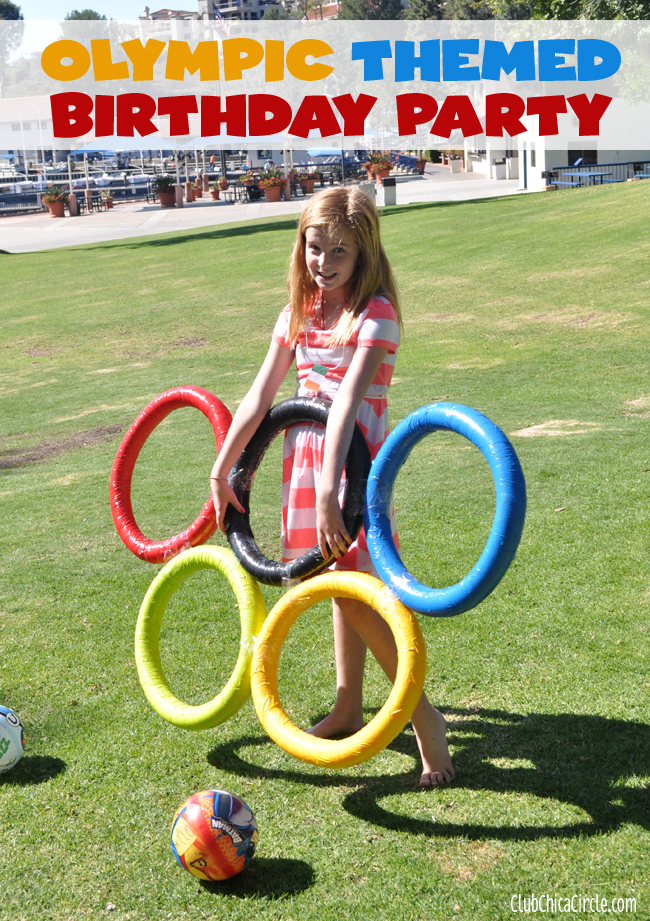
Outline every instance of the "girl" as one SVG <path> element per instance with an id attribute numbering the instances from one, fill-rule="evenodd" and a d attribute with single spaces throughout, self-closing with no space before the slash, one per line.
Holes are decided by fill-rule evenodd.
<path id="1" fill-rule="evenodd" d="M 341 478 L 356 419 L 366 435 L 373 459 L 388 434 L 387 397 L 399 341 L 401 319 L 394 278 L 380 240 L 378 217 L 374 204 L 359 190 L 336 187 L 312 197 L 301 216 L 289 274 L 290 300 L 276 323 L 269 351 L 251 389 L 240 405 L 212 473 L 211 485 L 219 528 L 225 533 L 224 516 L 228 503 L 244 511 L 227 482 L 228 473 L 271 406 L 279 388 L 295 358 L 297 367 L 299 396 L 312 396 L 315 392 L 332 403 L 326 431 L 315 425 L 295 425 L 285 432 L 283 487 L 283 559 L 295 559 L 317 543 L 326 557 L 329 547 L 336 560 L 333 568 L 373 572 L 363 530 L 353 543 L 343 523 L 339 502 Z M 335 709 L 310 731 L 323 738 L 354 733 L 363 726 L 362 687 L 367 646 L 392 682 L 398 665 L 395 643 L 389 627 L 379 614 L 358 600 L 338 598 L 333 600 L 337 685 Z M 434 786 L 451 781 L 454 776 L 445 735 L 445 720 L 423 695 L 411 719 L 422 759 L 421 786 Z"/>

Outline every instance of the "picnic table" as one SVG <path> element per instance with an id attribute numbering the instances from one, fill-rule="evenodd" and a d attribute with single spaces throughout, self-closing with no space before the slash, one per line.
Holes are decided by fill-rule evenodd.
<path id="1" fill-rule="evenodd" d="M 613 181 L 604 179 L 604 177 L 613 175 L 611 171 L 579 171 L 571 172 L 563 171 L 562 176 L 571 179 L 577 179 L 578 181 L 565 182 L 562 180 L 553 180 L 554 185 L 560 185 L 579 186 L 583 184 L 578 180 L 586 178 L 589 185 L 595 185 L 598 179 L 600 185 L 605 181 Z"/>
<path id="2" fill-rule="evenodd" d="M 244 201 L 247 197 L 247 186 L 239 180 L 229 181 L 227 189 L 221 191 L 221 194 L 226 201 Z"/>
<path id="3" fill-rule="evenodd" d="M 84 190 L 77 190 L 75 193 L 76 195 L 79 212 L 82 213 L 86 211 L 103 211 L 108 210 L 108 206 L 102 197 L 99 191 L 92 190 L 92 196 L 86 196 Z"/>

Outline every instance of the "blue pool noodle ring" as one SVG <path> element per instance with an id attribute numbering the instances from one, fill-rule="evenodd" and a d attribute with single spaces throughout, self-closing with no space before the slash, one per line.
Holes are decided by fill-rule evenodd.
<path id="1" fill-rule="evenodd" d="M 367 505 L 363 516 L 370 555 L 380 577 L 402 603 L 421 614 L 440 617 L 455 616 L 476 606 L 496 587 L 514 558 L 523 530 L 526 506 L 526 490 L 523 472 L 513 447 L 501 429 L 480 412 L 459 404 L 441 402 L 427 405 L 414 411 L 395 427 L 382 446 L 373 462 L 367 487 Z M 479 448 L 490 465 L 496 487 L 496 506 L 493 524 L 485 547 L 476 564 L 464 578 L 454 585 L 441 589 L 430 588 L 419 582 L 405 567 L 396 548 L 391 532 L 390 509 L 395 479 L 414 446 L 428 434 L 438 430 L 453 431 L 463 436 Z"/>

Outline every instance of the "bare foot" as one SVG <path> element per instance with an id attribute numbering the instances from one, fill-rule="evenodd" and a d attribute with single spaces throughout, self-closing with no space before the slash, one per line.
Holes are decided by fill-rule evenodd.
<path id="1" fill-rule="evenodd" d="M 420 786 L 439 786 L 451 782 L 455 777 L 455 773 L 450 756 L 446 736 L 446 722 L 443 715 L 437 710 L 423 697 L 414 714 L 413 725 L 422 759 L 422 772 L 419 783 Z"/>
<path id="2" fill-rule="evenodd" d="M 317 737 L 327 739 L 339 736 L 348 736 L 352 735 L 361 729 L 365 724 L 363 717 L 353 717 L 352 715 L 337 711 L 336 705 L 334 710 L 318 723 L 309 729 L 308 733 Z"/>

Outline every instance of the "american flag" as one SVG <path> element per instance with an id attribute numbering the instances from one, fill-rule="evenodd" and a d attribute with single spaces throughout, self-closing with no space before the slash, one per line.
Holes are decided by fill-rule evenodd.
<path id="1" fill-rule="evenodd" d="M 221 13 L 218 7 L 216 2 L 213 2 L 213 9 L 216 23 L 218 27 L 222 29 L 227 38 L 230 38 L 231 31 L 228 23 Z"/>

